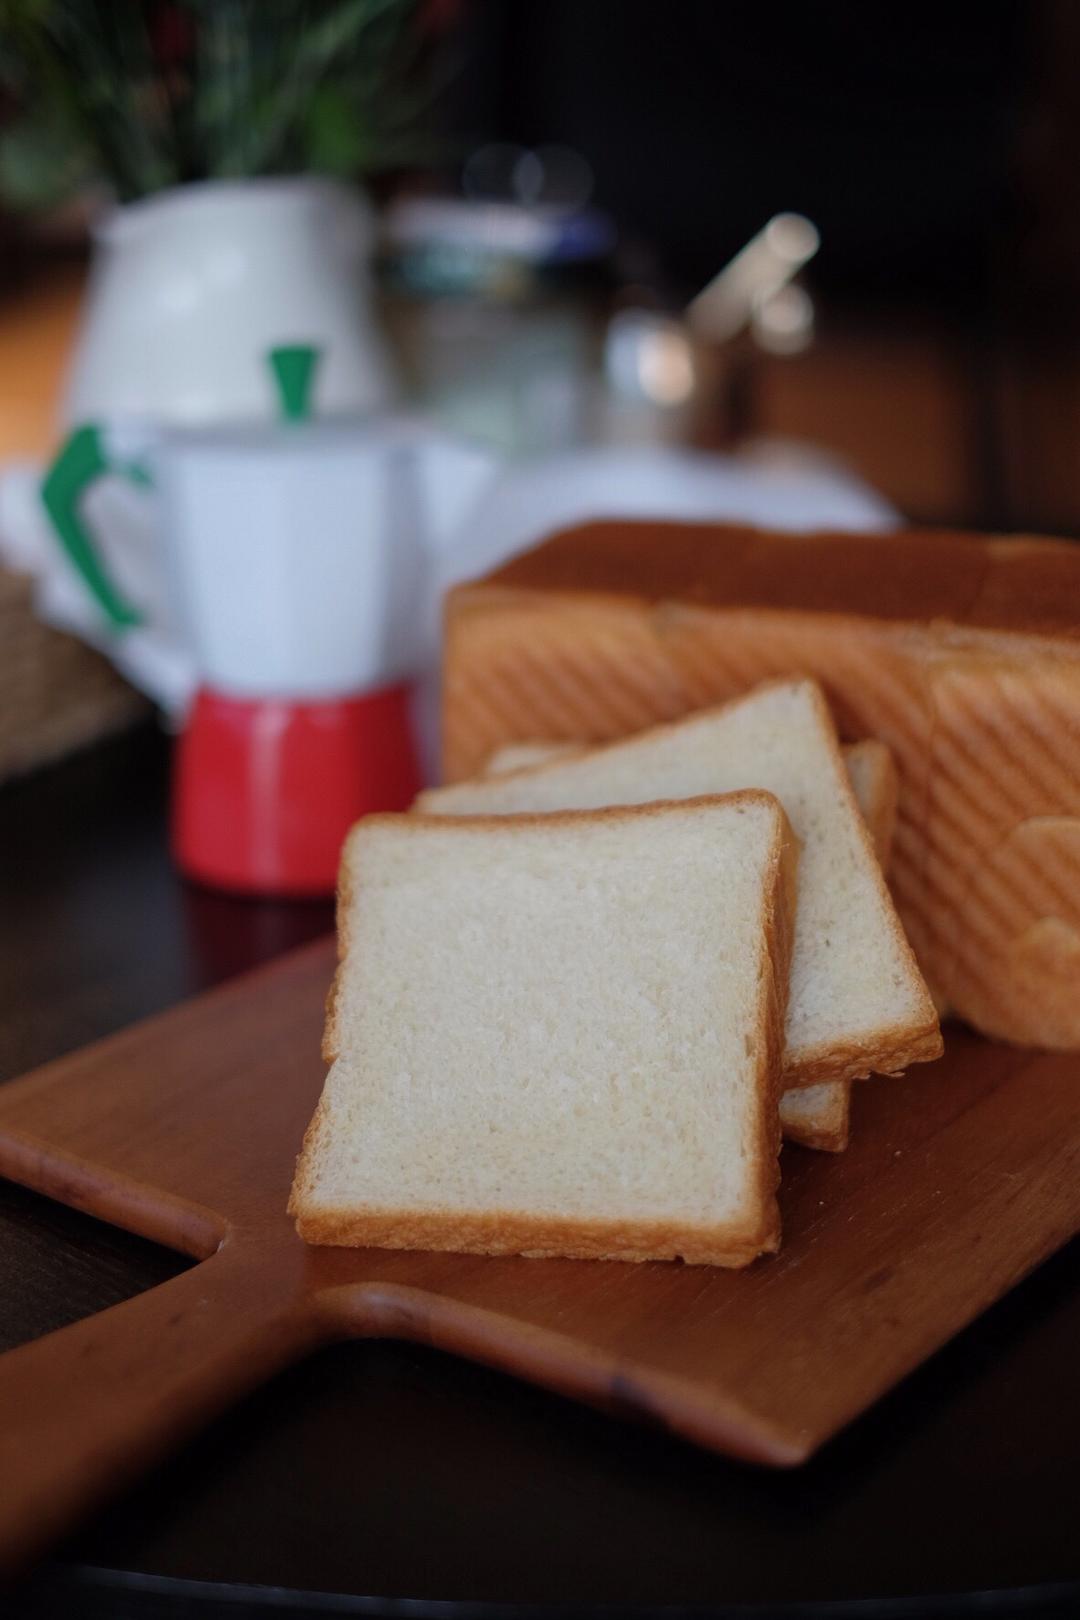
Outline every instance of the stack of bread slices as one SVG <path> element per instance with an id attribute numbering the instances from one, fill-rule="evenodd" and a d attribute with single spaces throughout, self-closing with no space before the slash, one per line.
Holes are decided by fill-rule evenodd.
<path id="1" fill-rule="evenodd" d="M 833 1152 L 847 1145 L 852 1081 L 940 1055 L 938 1018 L 892 904 L 883 874 L 896 812 L 896 775 L 887 749 L 871 741 L 842 750 L 820 687 L 804 679 L 769 682 L 735 701 L 600 748 L 552 748 L 526 743 L 491 760 L 483 778 L 423 794 L 411 815 L 371 817 L 354 827 L 344 850 L 339 900 L 339 966 L 323 1045 L 331 1070 L 301 1153 L 290 1207 L 302 1237 L 320 1243 L 740 1265 L 777 1248 L 780 1135 Z"/>

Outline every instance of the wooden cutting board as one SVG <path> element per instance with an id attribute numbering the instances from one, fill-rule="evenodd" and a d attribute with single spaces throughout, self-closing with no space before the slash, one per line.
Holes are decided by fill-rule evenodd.
<path id="1" fill-rule="evenodd" d="M 950 1028 L 943 1061 L 857 1088 L 853 1147 L 842 1157 L 784 1150 L 783 1252 L 740 1273 L 660 1263 L 641 1265 L 305 1248 L 284 1214 L 295 1154 L 324 1077 L 318 1049 L 333 950 L 327 941 L 0 1088 L 0 1171 L 39 1191 L 191 1255 L 202 1263 L 149 1292 L 0 1357 L 0 1562 L 15 1565 L 241 1394 L 322 1343 L 372 1334 L 432 1343 L 626 1414 L 642 1415 L 715 1450 L 777 1467 L 798 1464 L 1080 1228 L 1080 1057 L 1019 1052 Z"/>

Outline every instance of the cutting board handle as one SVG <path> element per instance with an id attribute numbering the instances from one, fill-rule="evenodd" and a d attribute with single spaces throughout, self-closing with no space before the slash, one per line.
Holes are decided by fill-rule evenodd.
<path id="1" fill-rule="evenodd" d="M 216 1254 L 170 1281 L 114 1307 L 0 1356 L 0 1570 L 17 1570 L 105 1494 L 116 1490 L 231 1402 L 315 1346 L 321 1330 L 298 1290 L 284 1289 L 280 1248 L 228 1239 Z"/>

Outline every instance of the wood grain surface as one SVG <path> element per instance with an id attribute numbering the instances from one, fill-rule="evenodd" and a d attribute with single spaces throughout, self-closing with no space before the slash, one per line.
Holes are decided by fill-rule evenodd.
<path id="1" fill-rule="evenodd" d="M 306 1249 L 283 1214 L 294 1156 L 323 1077 L 317 1050 L 333 949 L 327 941 L 44 1068 L 0 1094 L 0 1170 L 17 1181 L 203 1261 L 142 1295 L 0 1357 L 0 1559 L 18 1565 L 88 1508 L 240 1395 L 316 1345 L 355 1335 L 407 1338 L 448 1349 L 620 1411 L 643 1415 L 706 1446 L 779 1467 L 800 1462 L 1080 1227 L 1080 1097 L 1077 1059 L 1020 1052 L 949 1029 L 945 1059 L 902 1078 L 858 1087 L 853 1147 L 841 1157 L 785 1152 L 783 1253 L 740 1274 L 688 1267 Z"/>

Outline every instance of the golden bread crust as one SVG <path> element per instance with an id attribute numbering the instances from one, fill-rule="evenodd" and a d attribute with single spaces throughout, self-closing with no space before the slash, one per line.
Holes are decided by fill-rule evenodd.
<path id="1" fill-rule="evenodd" d="M 1052 637 L 1080 657 L 1080 558 L 1073 543 L 1042 537 L 989 537 L 944 530 L 903 530 L 866 534 L 830 530 L 797 534 L 764 530 L 745 525 L 622 520 L 593 522 L 561 532 L 488 575 L 487 584 L 498 589 L 637 597 L 645 602 L 684 601 L 702 607 L 738 605 L 908 623 L 919 628 L 934 623 L 1004 635 Z"/>
<path id="2" fill-rule="evenodd" d="M 769 863 L 765 901 L 765 923 L 760 947 L 759 976 L 763 994 L 756 1044 L 758 1063 L 758 1093 L 757 1142 L 754 1165 L 760 1205 L 765 1212 L 759 1252 L 774 1252 L 780 1241 L 780 1218 L 776 1195 L 780 1182 L 779 1150 L 781 1146 L 780 1099 L 785 1083 L 783 1075 L 784 1034 L 789 990 L 789 977 L 797 901 L 798 842 L 779 801 L 768 795 L 779 812 Z M 732 1264 L 737 1262 L 715 1260 L 713 1264 Z"/>
<path id="3" fill-rule="evenodd" d="M 780 1247 L 779 1219 L 717 1231 L 673 1222 L 576 1221 L 557 1217 L 485 1211 L 309 1210 L 290 1204 L 299 1236 L 309 1244 L 521 1256 L 525 1258 L 559 1258 L 631 1261 L 682 1260 L 686 1263 L 740 1268 Z"/>

